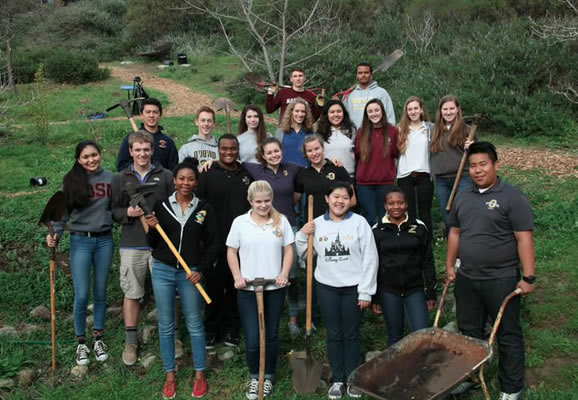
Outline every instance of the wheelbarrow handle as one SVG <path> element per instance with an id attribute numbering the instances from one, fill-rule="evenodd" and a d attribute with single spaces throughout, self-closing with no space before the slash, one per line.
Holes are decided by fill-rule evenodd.
<path id="1" fill-rule="evenodd" d="M 492 346 L 498 331 L 501 320 L 506 307 L 511 300 L 516 296 L 521 295 L 522 291 L 519 287 L 514 290 L 507 296 L 505 297 L 501 305 L 495 320 L 490 336 L 489 341 L 489 345 Z"/>
<path id="2" fill-rule="evenodd" d="M 441 295 L 437 310 L 433 326 L 434 328 L 438 328 L 439 323 L 441 316 L 443 304 L 444 304 L 446 297 L 450 284 L 453 281 L 447 280 L 446 281 L 443 288 L 442 295 Z"/>

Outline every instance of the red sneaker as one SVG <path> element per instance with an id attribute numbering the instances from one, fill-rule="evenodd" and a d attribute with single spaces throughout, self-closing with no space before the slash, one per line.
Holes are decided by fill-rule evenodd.
<path id="1" fill-rule="evenodd" d="M 166 380 L 164 383 L 162 390 L 162 395 L 163 399 L 168 400 L 174 399 L 176 396 L 176 380 Z"/>
<path id="2" fill-rule="evenodd" d="M 196 379 L 195 377 L 193 387 L 192 397 L 197 398 L 202 398 L 207 393 L 208 387 L 207 381 L 205 377 Z"/>

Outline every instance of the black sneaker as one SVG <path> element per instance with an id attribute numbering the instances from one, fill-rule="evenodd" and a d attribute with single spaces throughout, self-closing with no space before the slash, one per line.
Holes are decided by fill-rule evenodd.
<path id="1" fill-rule="evenodd" d="M 107 360 L 109 357 L 108 351 L 108 347 L 104 344 L 102 340 L 97 340 L 93 342 L 93 349 L 95 356 L 97 360 L 102 362 Z"/>
<path id="2" fill-rule="evenodd" d="M 206 349 L 214 349 L 216 345 L 216 338 L 215 336 L 211 334 L 207 334 L 206 337 Z"/>
<path id="3" fill-rule="evenodd" d="M 238 347 L 240 343 L 240 340 L 239 336 L 232 334 L 228 333 L 226 337 L 224 343 L 227 346 L 234 347 Z"/>
<path id="4" fill-rule="evenodd" d="M 76 354 L 76 361 L 77 365 L 82 366 L 88 365 L 90 361 L 88 356 L 90 352 L 90 351 L 87 345 L 83 343 L 84 344 L 78 344 Z"/>

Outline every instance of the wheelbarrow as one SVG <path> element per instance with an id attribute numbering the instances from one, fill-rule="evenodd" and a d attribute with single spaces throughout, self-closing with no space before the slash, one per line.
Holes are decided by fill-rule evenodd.
<path id="1" fill-rule="evenodd" d="M 433 400 L 447 395 L 462 382 L 479 370 L 479 378 L 486 400 L 490 399 L 483 375 L 483 365 L 492 357 L 492 346 L 505 308 L 510 300 L 522 292 L 519 288 L 508 295 L 503 301 L 498 313 L 488 342 L 438 328 L 442 308 L 449 286 L 448 281 L 444 287 L 436 315 L 433 327 L 415 331 L 391 346 L 379 355 L 358 367 L 349 377 L 348 384 L 373 398 L 384 400 Z"/>

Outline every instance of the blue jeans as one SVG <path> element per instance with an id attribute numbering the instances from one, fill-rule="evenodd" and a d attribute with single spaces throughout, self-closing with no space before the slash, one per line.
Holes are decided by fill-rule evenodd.
<path id="1" fill-rule="evenodd" d="M 153 258 L 152 283 L 157 310 L 158 332 L 163 366 L 166 372 L 174 371 L 175 350 L 174 346 L 175 334 L 175 300 L 177 289 L 181 302 L 181 307 L 187 329 L 189 333 L 193 357 L 193 363 L 195 371 L 205 371 L 205 332 L 201 312 L 202 297 L 194 285 L 187 280 L 185 271 L 165 264 Z M 196 269 L 191 266 L 191 271 Z"/>
<path id="2" fill-rule="evenodd" d="M 451 192 L 455 179 L 455 177 L 445 178 L 441 178 L 437 177 L 435 181 L 436 195 L 438 199 L 441 212 L 444 220 L 445 226 L 445 237 L 447 237 L 449 230 L 449 215 L 446 208 Z M 460 180 L 456 191 L 456 195 L 463 190 L 471 186 L 473 183 L 470 177 L 466 171 L 462 176 Z"/>
<path id="3" fill-rule="evenodd" d="M 288 313 L 289 317 L 297 317 L 299 313 L 299 287 L 298 280 L 299 258 L 297 254 L 296 246 L 294 241 L 293 246 L 294 253 L 293 264 L 289 275 L 290 285 L 287 289 Z M 295 234 L 298 230 L 297 226 L 292 226 L 293 232 Z"/>
<path id="4" fill-rule="evenodd" d="M 377 222 L 381 220 L 385 214 L 384 202 L 386 194 L 392 189 L 393 185 L 357 185 L 357 199 L 360 205 L 362 214 L 366 219 L 371 227 Z"/>
<path id="5" fill-rule="evenodd" d="M 254 291 L 238 290 L 237 297 L 237 301 L 243 330 L 245 337 L 245 352 L 246 360 L 251 378 L 258 378 L 260 349 L 259 344 L 259 328 L 256 295 Z M 277 365 L 279 350 L 278 328 L 284 305 L 286 288 L 280 288 L 280 289 L 264 291 L 264 313 L 266 336 L 265 371 L 265 377 L 269 379 L 273 378 Z"/>
<path id="6" fill-rule="evenodd" d="M 326 340 L 328 357 L 333 376 L 333 382 L 346 382 L 349 375 L 359 365 L 360 351 L 360 329 L 362 313 L 358 305 L 358 295 L 357 286 L 347 287 L 333 287 L 317 282 L 318 302 L 326 329 Z"/>
<path id="7" fill-rule="evenodd" d="M 87 237 L 79 235 L 71 234 L 70 239 L 70 267 L 72 275 L 74 290 L 74 306 L 73 311 L 75 331 L 77 337 L 85 336 L 87 308 L 90 290 L 91 272 L 91 265 L 94 269 L 93 284 L 93 292 L 94 314 L 93 329 L 100 331 L 104 329 L 106 310 L 106 295 L 109 271 L 111 266 L 114 246 L 111 235 L 95 237 Z"/>
<path id="8" fill-rule="evenodd" d="M 378 295 L 379 303 L 381 307 L 387 330 L 387 347 L 402 339 L 404 332 L 404 322 L 406 318 L 410 332 L 429 327 L 429 319 L 424 291 L 419 291 L 403 297 L 379 289 Z"/>

